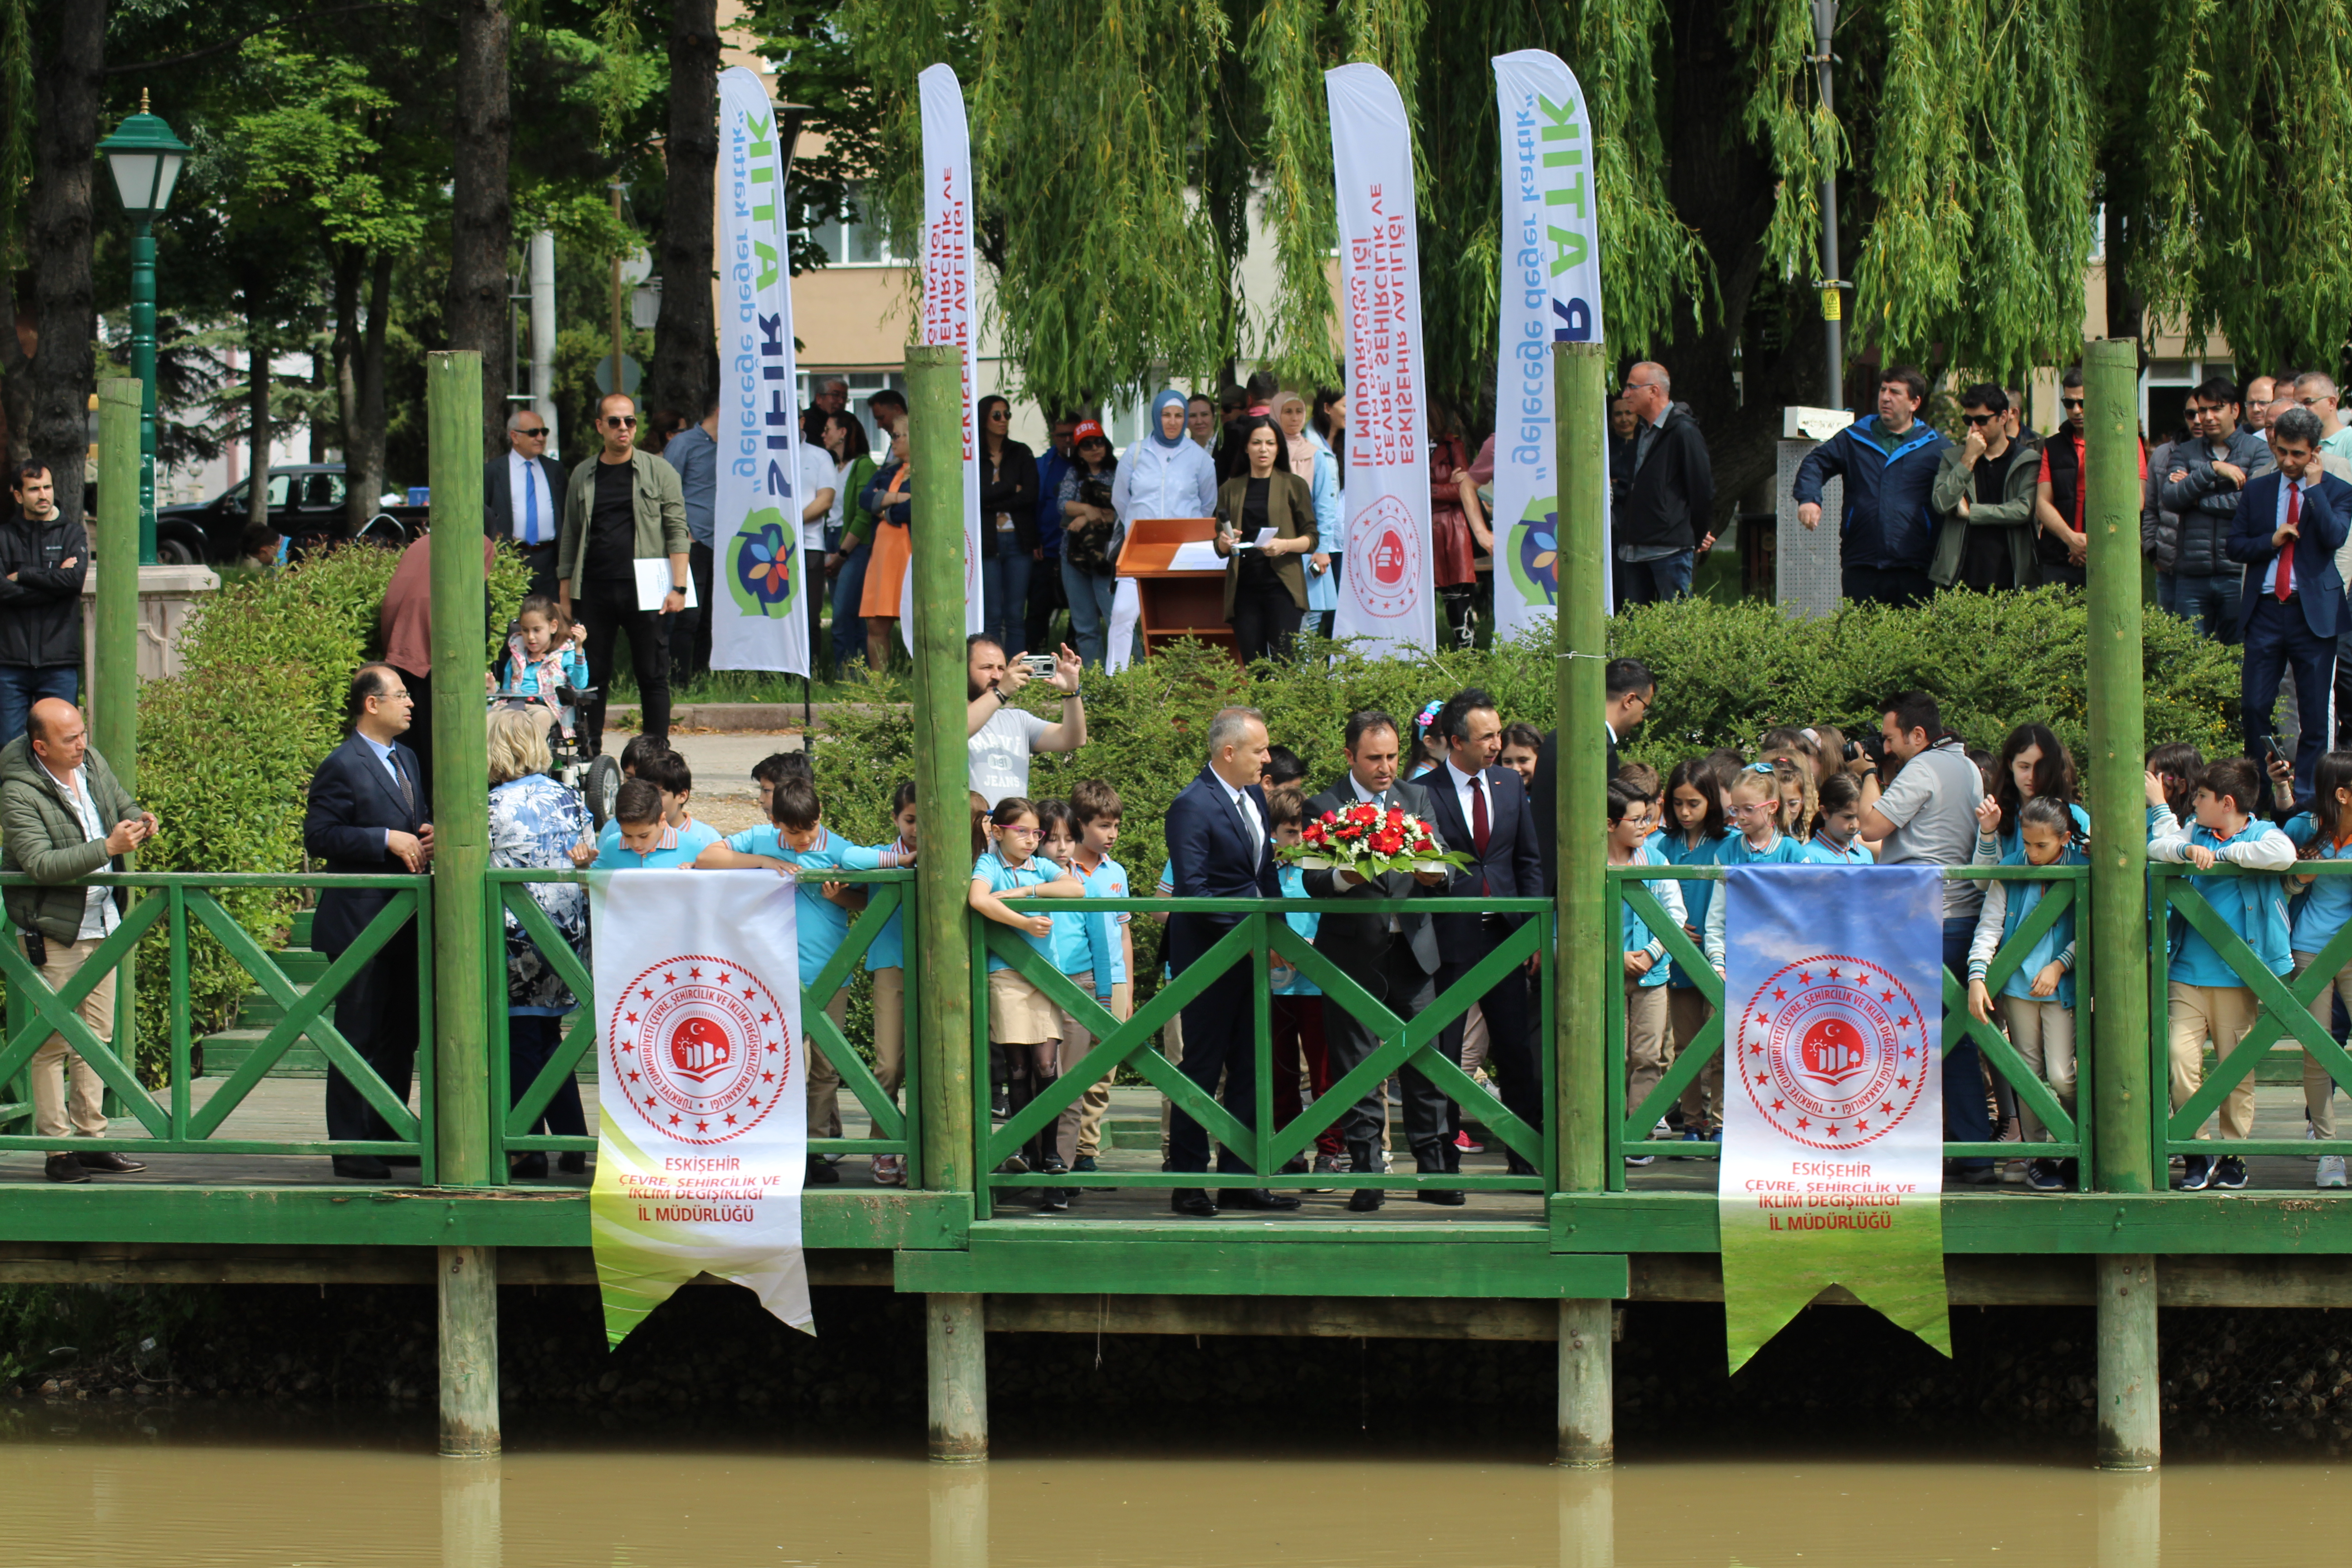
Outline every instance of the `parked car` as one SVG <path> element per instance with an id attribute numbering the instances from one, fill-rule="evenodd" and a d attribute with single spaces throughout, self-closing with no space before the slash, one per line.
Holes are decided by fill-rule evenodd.
<path id="1" fill-rule="evenodd" d="M 273 466 L 267 478 L 268 519 L 294 554 L 349 537 L 345 469 L 340 463 Z M 207 501 L 157 508 L 157 558 L 164 563 L 193 564 L 236 561 L 248 523 L 249 478 Z M 402 504 L 379 509 L 367 531 L 369 536 L 392 546 L 404 543 L 422 531 L 426 509 Z"/>

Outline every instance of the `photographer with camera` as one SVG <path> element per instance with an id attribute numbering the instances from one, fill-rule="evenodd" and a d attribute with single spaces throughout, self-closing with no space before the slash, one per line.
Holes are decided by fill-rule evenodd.
<path id="1" fill-rule="evenodd" d="M 39 886 L 7 889 L 7 915 L 23 933 L 26 955 L 53 990 L 64 987 L 121 920 L 117 889 L 68 885 L 110 869 L 157 831 L 156 817 L 139 810 L 89 741 L 81 712 L 64 700 L 46 697 L 31 705 L 26 731 L 0 751 L 0 868 L 30 876 Z M 104 1081 L 60 1034 L 51 1033 L 29 1063 L 36 1132 L 50 1138 L 105 1136 Z M 52 1183 L 85 1183 L 91 1173 L 130 1173 L 146 1167 L 110 1151 L 49 1153 L 44 1173 Z M 75 1010 L 99 1041 L 110 1044 L 116 987 L 110 977 L 90 989 Z"/>
<path id="2" fill-rule="evenodd" d="M 968 711 L 969 784 L 993 806 L 1000 799 L 1028 795 L 1029 757 L 1035 752 L 1075 752 L 1087 737 L 1079 684 L 1083 666 L 1076 652 L 1065 644 L 1055 655 L 1030 654 L 1010 661 L 1001 645 L 983 635 L 967 638 L 970 705 Z M 1063 692 L 1061 722 L 1052 723 L 1011 704 L 1011 698 L 1034 678 Z"/>
<path id="3" fill-rule="evenodd" d="M 1060 573 L 1072 619 L 1073 636 L 1084 664 L 1101 668 L 1116 589 L 1116 562 L 1110 546 L 1118 523 L 1112 493 L 1118 466 L 1108 437 L 1100 423 L 1088 418 L 1075 426 L 1070 464 L 1059 479 L 1056 492 L 1062 521 Z"/>

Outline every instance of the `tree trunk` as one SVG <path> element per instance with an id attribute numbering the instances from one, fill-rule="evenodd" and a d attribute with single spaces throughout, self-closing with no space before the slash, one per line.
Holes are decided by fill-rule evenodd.
<path id="1" fill-rule="evenodd" d="M 509 166 L 513 119 L 509 95 L 509 50 L 511 26 L 504 0 L 457 0 L 457 67 L 455 90 L 451 249 L 446 327 L 451 349 L 480 353 L 486 451 L 497 448 L 505 417 L 509 336 L 509 266 L 512 216 Z M 381 437 L 376 456 L 381 468 Z"/>
<path id="2" fill-rule="evenodd" d="M 333 258 L 334 325 L 330 348 L 341 431 L 341 448 L 347 472 L 347 533 L 355 534 L 373 512 L 373 497 L 363 493 L 358 482 L 358 457 L 362 446 L 362 422 L 360 378 L 363 327 L 360 314 L 360 291 L 368 258 L 358 247 L 338 247 Z"/>
<path id="3" fill-rule="evenodd" d="M 250 447 L 250 482 L 248 486 L 247 528 L 268 523 L 268 481 L 271 464 L 272 424 L 270 410 L 271 374 L 269 344 L 263 321 L 257 312 L 248 316 L 247 326 L 249 365 L 247 414 Z M 253 290 L 247 289 L 248 303 L 253 298 Z"/>
<path id="4" fill-rule="evenodd" d="M 356 428 L 350 428 L 345 455 L 346 478 L 356 520 L 354 531 L 379 510 L 378 500 L 384 487 L 387 427 L 384 390 L 389 300 L 394 266 L 393 255 L 384 250 L 373 258 L 365 331 L 360 340 L 352 378 L 357 414 Z"/>
<path id="5" fill-rule="evenodd" d="M 715 0 L 672 0 L 669 44 L 669 121 L 666 149 L 667 185 L 659 263 L 663 284 L 645 407 L 674 409 L 690 424 L 700 421 L 714 388 L 715 335 L 713 303 L 717 78 L 719 57 Z"/>
<path id="6" fill-rule="evenodd" d="M 0 443 L 0 454 L 11 467 L 26 459 L 31 405 L 30 354 L 23 339 L 34 337 L 34 318 L 20 314 L 14 274 L 0 274 L 0 428 L 5 428 L 5 443 Z"/>
<path id="7" fill-rule="evenodd" d="M 26 210 L 39 347 L 31 358 L 27 445 L 30 458 L 47 464 L 56 480 L 57 503 L 68 519 L 78 521 L 83 517 L 85 463 L 89 437 L 89 401 L 95 394 L 96 316 L 93 280 L 93 186 L 107 0 L 48 0 L 58 45 L 52 57 L 35 62 L 36 158 Z"/>

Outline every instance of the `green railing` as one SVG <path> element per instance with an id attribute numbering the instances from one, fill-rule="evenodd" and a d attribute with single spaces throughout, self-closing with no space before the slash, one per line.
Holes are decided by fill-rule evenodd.
<path id="1" fill-rule="evenodd" d="M 2352 1154 L 2352 1139 L 2270 1139 L 2200 1141 L 2199 1131 L 2237 1086 L 2254 1071 L 2273 1046 L 2290 1037 L 2323 1067 L 2336 1085 L 2352 1093 L 2352 1058 L 2334 1039 L 2326 1018 L 2313 1012 L 2314 1002 L 2326 1005 L 2336 976 L 2352 958 L 2352 922 L 2338 930 L 2300 975 L 2274 975 L 2189 881 L 2190 877 L 2340 876 L 2352 874 L 2352 860 L 2299 861 L 2287 872 L 2259 872 L 2222 864 L 2204 872 L 2181 864 L 2152 863 L 2149 867 L 2151 926 L 2155 935 L 2150 967 L 2150 1044 L 2152 1072 L 2153 1186 L 2160 1192 L 2168 1184 L 2168 1162 L 2173 1154 L 2252 1155 Z M 2252 990 L 2260 1010 L 2238 1047 L 2205 1071 L 2200 1087 L 2177 1111 L 2170 1109 L 2168 1001 L 2172 917 L 2204 937 L 2225 964 Z"/>
<path id="2" fill-rule="evenodd" d="M 1608 986 L 1608 1122 L 1612 1143 L 1606 1165 L 1612 1190 L 1625 1191 L 1624 1159 L 1636 1155 L 1718 1159 L 1720 1143 L 1654 1140 L 1652 1130 L 1721 1050 L 1723 984 L 1693 940 L 1643 883 L 1667 880 L 1723 882 L 1722 867 L 1609 867 L 1608 930 L 1622 931 L 1622 910 L 1629 909 L 1666 948 L 1666 962 L 1679 963 L 1711 1005 L 1710 1017 L 1694 1040 L 1681 1050 L 1641 1105 L 1628 1108 L 1623 985 Z M 2083 1162 L 2082 1187 L 2093 1183 L 2091 1142 L 2084 1133 L 2084 1111 L 2092 1102 L 2092 1068 L 2087 1029 L 2078 1029 L 2076 1111 L 2069 1114 L 2045 1081 L 2028 1066 L 1996 1025 L 1977 1021 L 1968 1010 L 1966 976 L 1945 971 L 1942 980 L 1946 1017 L 1941 1044 L 1947 1056 L 1959 1038 L 1970 1038 L 2023 1105 L 2039 1116 L 2054 1142 L 2035 1144 L 1946 1142 L 1946 1157 L 2078 1159 Z M 2051 889 L 1990 961 L 1985 984 L 1996 998 L 2032 948 L 2067 910 L 2081 906 L 2088 889 L 2088 867 L 1967 866 L 1945 868 L 1947 879 L 2045 883 Z M 2087 1017 L 2091 974 L 2087 922 L 2077 920 L 2074 975 L 2080 1011 Z"/>
<path id="3" fill-rule="evenodd" d="M 1509 1110 L 1436 1048 L 1437 1037 L 1515 967 L 1539 960 L 1530 1007 L 1539 1043 L 1552 1038 L 1550 966 L 1554 905 L 1539 899 L 1430 899 L 1402 900 L 1035 900 L 1019 906 L 1025 912 L 1239 915 L 1234 928 L 1121 1023 L 1008 927 L 971 914 L 975 1123 L 981 1137 L 979 1216 L 989 1215 L 996 1190 L 1028 1187 L 1150 1188 L 1282 1187 L 1550 1191 L 1557 1184 L 1551 1141 Z M 1352 1107 L 1408 1063 L 1538 1172 L 1535 1175 L 1421 1173 L 1414 1172 L 1283 1174 L 1281 1168 Z M 1097 1171 L 1078 1178 L 1037 1173 L 1003 1173 L 1000 1167 L 1089 1089 L 1124 1066 L 1140 1076 L 1254 1169 L 1248 1173 Z M 1409 1021 L 1378 1002 L 1287 923 L 1290 914 L 1523 914 L 1529 917 L 1484 961 Z M 1024 1108 L 992 1127 L 986 963 L 991 953 L 1004 960 L 1097 1040 L 1093 1047 Z M 1368 1026 L 1380 1044 L 1286 1125 L 1276 1125 L 1274 1105 L 1269 970 L 1275 956 L 1320 988 L 1325 1007 L 1340 1007 Z M 1158 1048 L 1157 1037 L 1188 1003 L 1238 963 L 1252 969 L 1255 1127 L 1245 1127 Z M 1538 1047 L 1544 1106 L 1553 1103 L 1553 1053 Z"/>
<path id="4" fill-rule="evenodd" d="M 425 877 L 171 873 L 95 876 L 77 885 L 130 889 L 138 893 L 121 921 L 61 990 L 52 988 L 28 961 L 14 923 L 0 921 L 0 972 L 8 988 L 11 1019 L 0 1054 L 0 1085 L 18 1081 L 41 1045 L 57 1033 L 90 1066 L 144 1136 L 43 1138 L 32 1132 L 0 1134 L 0 1149 L 194 1153 L 354 1155 L 419 1158 L 425 1183 L 434 1182 L 432 884 Z M 391 1140 L 269 1139 L 226 1136 L 220 1130 L 285 1054 L 306 1037 L 351 1081 L 396 1133 Z M 343 988 L 405 923 L 417 929 L 419 1111 L 410 1110 L 325 1016 Z M 384 889 L 389 901 L 307 990 L 296 984 L 215 896 L 221 891 Z M 215 939 L 282 1015 L 244 1061 L 197 1106 L 190 999 L 190 942 L 197 930 Z M 134 1068 L 84 1024 L 75 1009 L 99 984 L 115 984 L 119 966 L 160 924 L 167 936 L 171 1027 L 166 1098 L 160 1100 L 140 1082 Z M 0 887 L 36 887 L 30 877 L 0 875 Z M 118 1037 L 130 1016 L 127 997 L 116 1011 Z"/>
<path id="5" fill-rule="evenodd" d="M 504 1184 L 510 1152 L 594 1151 L 596 1138 L 530 1132 L 562 1087 L 596 1047 L 597 1026 L 589 964 L 561 936 L 529 890 L 530 884 L 587 883 L 587 871 L 491 869 L 487 875 L 484 949 L 489 967 L 493 1183 Z M 907 1185 L 919 1185 L 919 1073 L 915 999 L 919 994 L 919 945 L 909 939 L 905 946 L 906 1035 L 904 1110 L 888 1094 L 822 1006 L 854 973 L 894 912 L 911 906 L 914 872 L 904 869 L 866 872 L 826 871 L 824 880 L 866 886 L 869 900 L 823 971 L 803 984 L 802 1023 L 881 1133 L 877 1138 L 809 1138 L 811 1154 L 900 1155 L 907 1161 Z M 571 1012 L 562 1044 L 518 1099 L 512 1082 L 504 916 L 509 912 L 581 1005 Z"/>

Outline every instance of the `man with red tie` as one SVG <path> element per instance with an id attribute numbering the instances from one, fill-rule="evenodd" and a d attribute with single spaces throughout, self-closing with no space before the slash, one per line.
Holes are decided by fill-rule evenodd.
<path id="1" fill-rule="evenodd" d="M 2243 645 L 2242 710 L 2248 753 L 2259 763 L 2266 762 L 2272 738 L 2272 714 L 2285 669 L 2294 671 L 2300 732 L 2294 778 L 2298 799 L 2310 797 L 2317 757 L 2328 748 L 2337 632 L 2346 614 L 2345 587 L 2334 562 L 2352 521 L 2352 486 L 2325 473 L 2318 458 L 2321 421 L 2305 408 L 2283 412 L 2269 433 L 2278 471 L 2248 480 L 2241 496 L 2226 553 L 2247 565 L 2239 619 Z"/>
<path id="2" fill-rule="evenodd" d="M 1544 883 L 1534 818 L 1523 782 L 1515 771 L 1496 766 L 1502 728 L 1495 700 L 1481 688 L 1459 691 L 1442 709 L 1432 729 L 1445 749 L 1438 765 L 1416 780 L 1432 802 L 1432 822 L 1444 844 L 1467 852 L 1472 863 L 1455 871 L 1442 897 L 1490 899 L 1540 897 Z M 1479 1002 L 1490 1035 L 1488 1063 L 1500 1074 L 1503 1103 L 1531 1127 L 1540 1129 L 1546 1122 L 1534 1008 L 1526 968 L 1514 967 Z M 1440 994 L 1471 972 L 1528 918 L 1526 914 L 1464 913 L 1433 916 L 1440 960 L 1434 988 Z M 1440 1052 L 1459 1063 L 1465 1020 L 1459 1016 L 1443 1027 Z M 1513 1173 L 1532 1174 L 1536 1167 L 1513 1152 L 1507 1164 Z M 1459 1155 L 1448 1148 L 1449 1169 L 1454 1168 Z"/>

